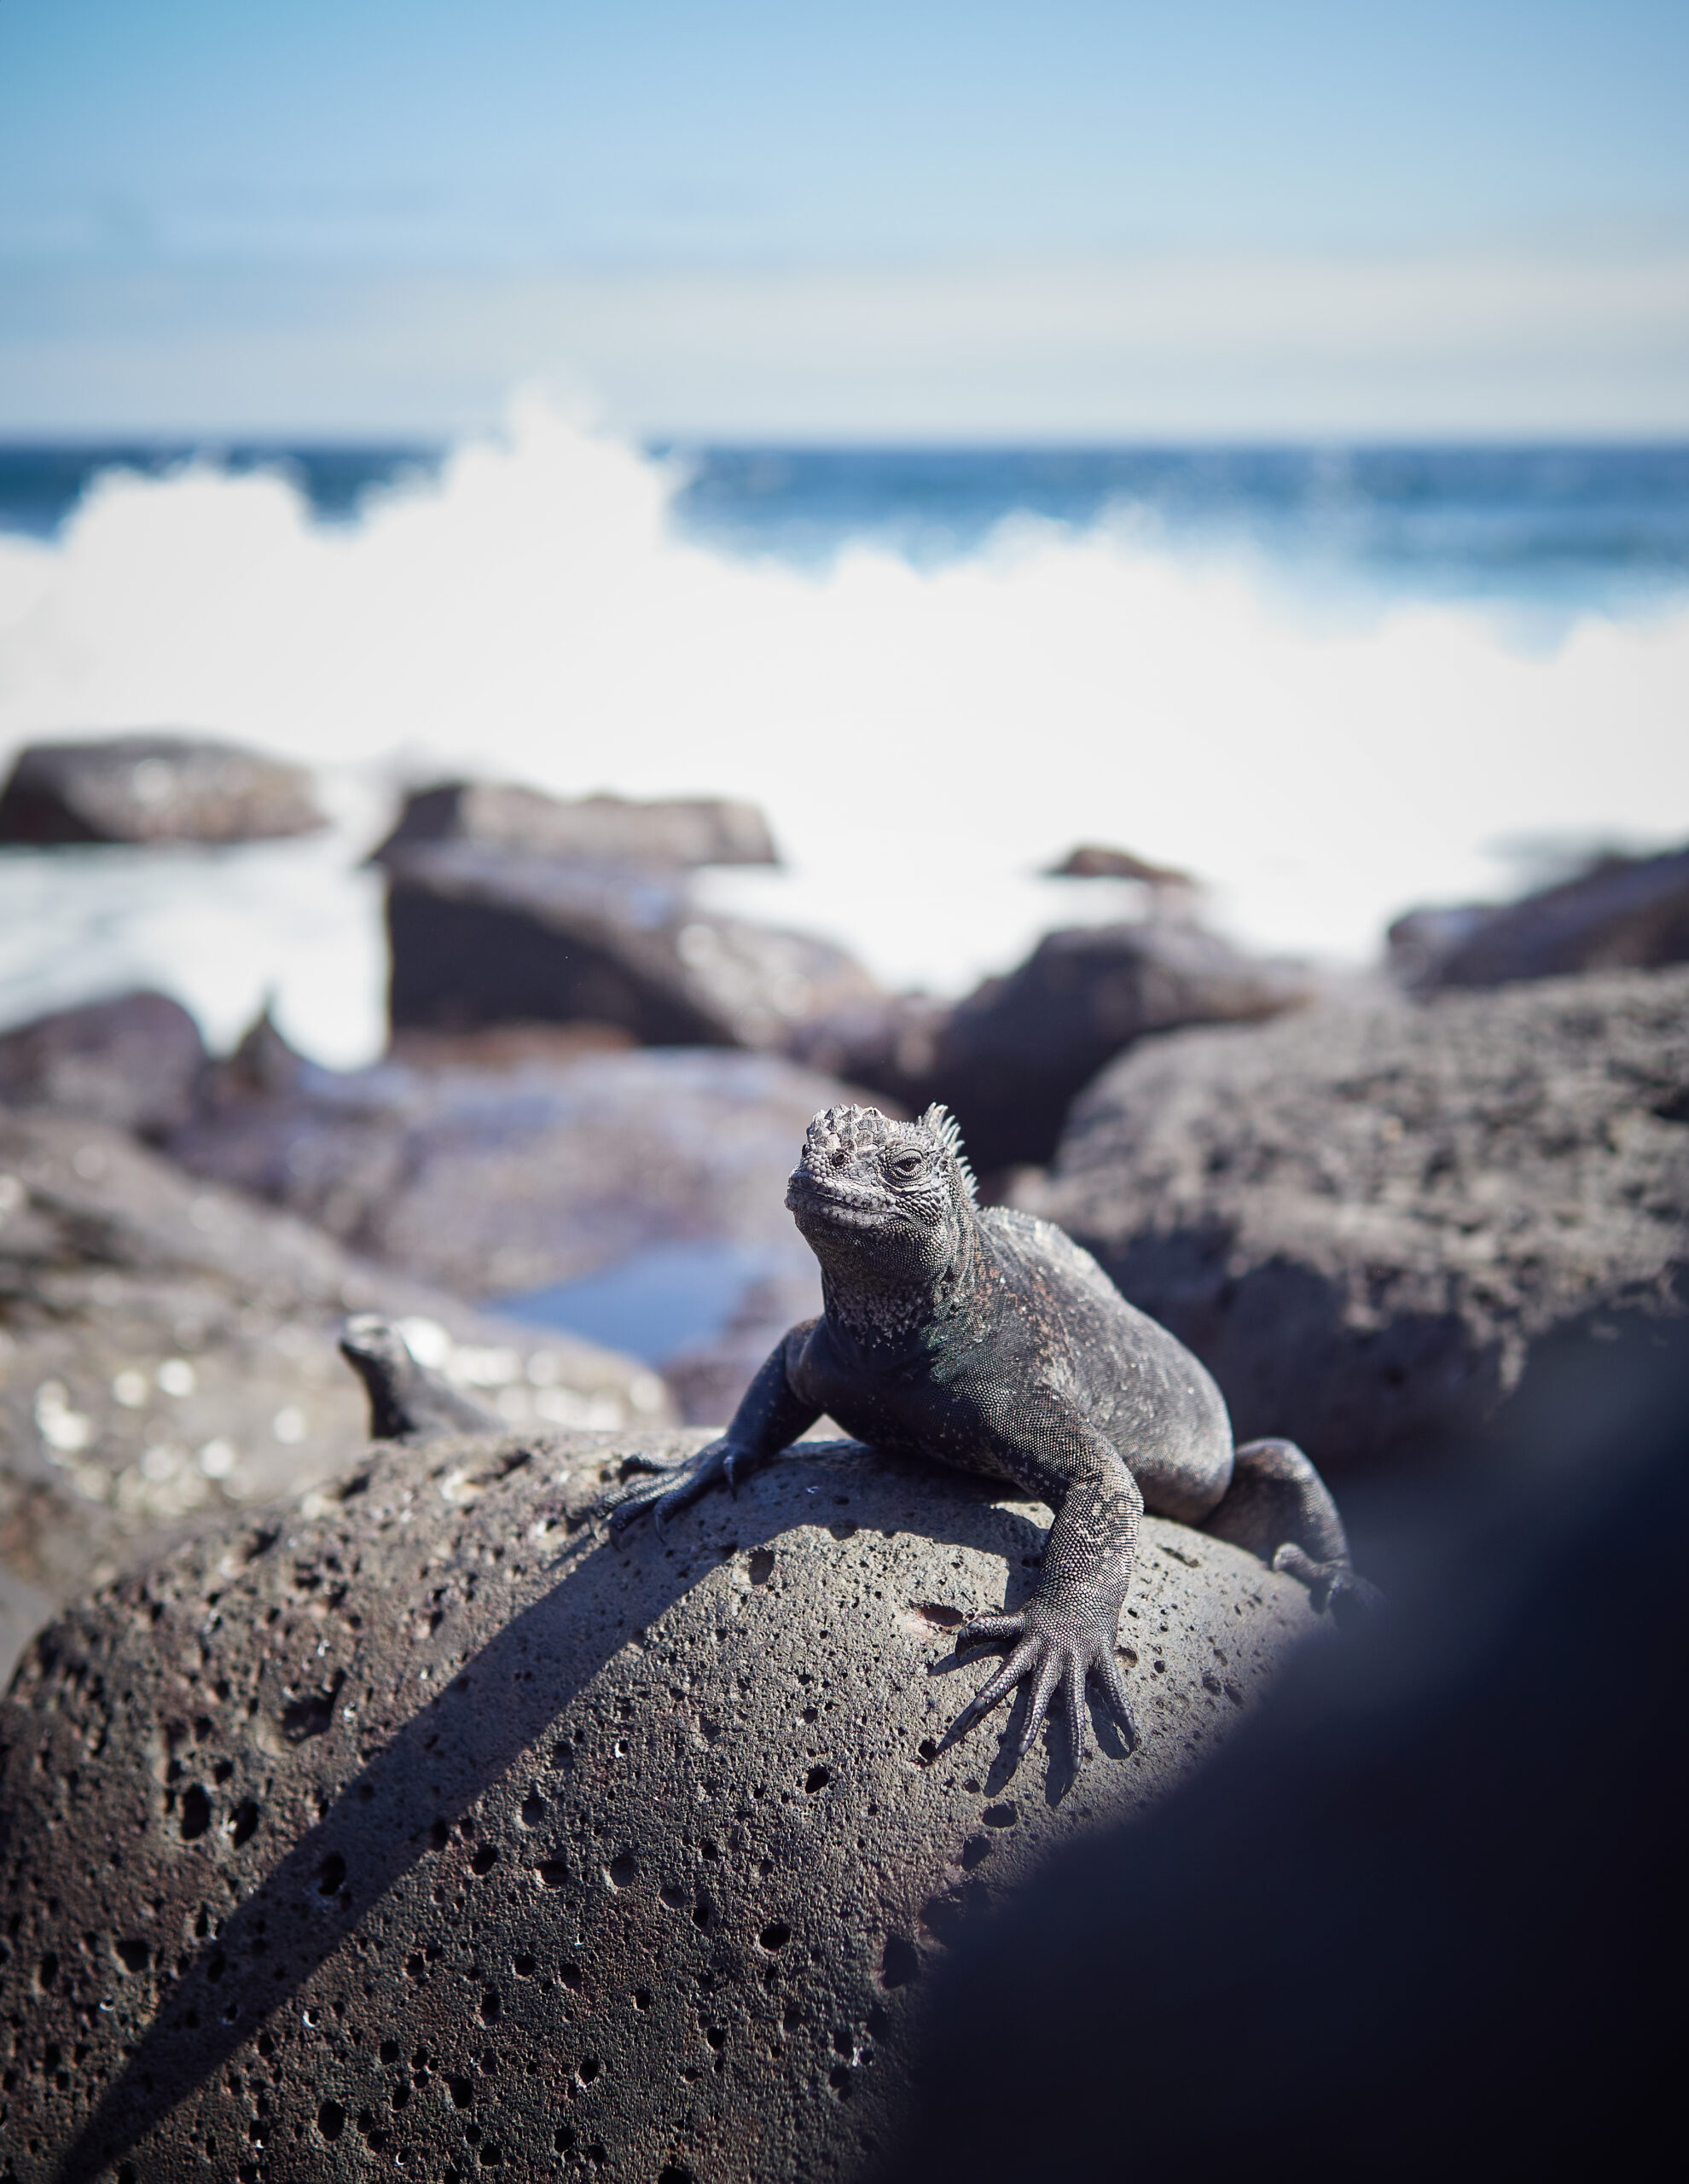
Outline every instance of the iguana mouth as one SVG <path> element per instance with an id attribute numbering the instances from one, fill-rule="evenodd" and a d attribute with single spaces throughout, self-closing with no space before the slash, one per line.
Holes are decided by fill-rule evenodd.
<path id="1" fill-rule="evenodd" d="M 836 1224 L 852 1226 L 879 1225 L 892 1210 L 878 1194 L 842 1181 L 823 1181 L 801 1167 L 790 1175 L 786 1198 L 786 1208 L 795 1214 L 804 1213 L 817 1216 Z"/>

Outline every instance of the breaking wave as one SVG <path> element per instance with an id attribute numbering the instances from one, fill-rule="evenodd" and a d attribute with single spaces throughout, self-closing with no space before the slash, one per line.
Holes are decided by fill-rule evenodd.
<path id="1" fill-rule="evenodd" d="M 0 873 L 0 1011 L 7 1019 L 143 976 L 183 994 L 218 1040 L 232 1037 L 269 988 L 290 1031 L 327 1060 L 363 1060 L 380 1043 L 380 964 L 374 884 L 353 867 L 403 785 L 455 770 L 523 779 L 564 793 L 725 793 L 763 803 L 788 862 L 781 873 L 716 873 L 704 885 L 720 904 L 833 932 L 889 981 L 950 991 L 1013 961 L 1045 927 L 1120 912 L 1112 884 L 1042 880 L 1037 871 L 1080 838 L 1117 842 L 1211 882 L 1214 920 L 1253 945 L 1355 961 L 1373 955 L 1387 918 L 1408 903 L 1495 889 L 1497 839 L 1568 834 L 1651 844 L 1689 834 L 1689 605 L 1622 618 L 1591 611 L 1529 641 L 1476 604 L 1322 601 L 1237 555 L 1184 553 L 1131 528 L 1004 521 L 974 555 L 924 570 L 885 548 L 850 546 L 822 570 L 713 549 L 673 521 L 681 469 L 526 402 L 498 441 L 462 445 L 438 469 L 374 496 L 351 524 L 320 524 L 286 476 L 191 464 L 164 477 L 102 476 L 54 540 L 0 539 L 0 757 L 29 737 L 171 725 L 237 736 L 320 766 L 340 824 L 329 839 L 194 857 L 98 852 L 9 857 Z"/>

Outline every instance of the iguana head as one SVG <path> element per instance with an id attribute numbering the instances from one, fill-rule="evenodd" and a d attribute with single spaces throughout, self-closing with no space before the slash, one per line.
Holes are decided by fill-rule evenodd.
<path id="1" fill-rule="evenodd" d="M 953 1117 L 936 1104 L 914 1122 L 892 1120 L 874 1107 L 830 1107 L 810 1122 L 799 1161 L 789 1180 L 786 1204 L 824 1267 L 899 1281 L 938 1275 L 952 1263 L 973 1217 L 974 1183 Z"/>

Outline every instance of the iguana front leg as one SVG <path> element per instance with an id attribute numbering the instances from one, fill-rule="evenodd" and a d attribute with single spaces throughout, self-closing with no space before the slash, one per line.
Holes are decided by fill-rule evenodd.
<path id="1" fill-rule="evenodd" d="M 1129 1583 L 1144 1502 L 1135 1480 L 1115 1449 L 1080 1419 L 1071 1419 L 1037 1450 L 1004 1450 L 1019 1484 L 1048 1502 L 1058 1512 L 1047 1539 L 1042 1576 L 1032 1598 L 1023 1609 L 972 1619 L 958 1635 L 957 1649 L 979 1643 L 1010 1643 L 1009 1657 L 978 1693 L 952 1728 L 952 1740 L 964 1734 L 1022 1681 L 1031 1681 L 1031 1699 L 1012 1757 L 1012 1768 L 1023 1760 L 1059 1690 L 1076 1767 L 1083 1754 L 1082 1704 L 1086 1676 L 1094 1675 L 1130 1745 L 1139 1740 L 1116 1647 L 1119 1618 Z"/>
<path id="2" fill-rule="evenodd" d="M 627 1486 L 607 1500 L 614 1534 L 648 1511 L 660 1534 L 663 1521 L 687 1508 L 711 1487 L 723 1484 L 734 1493 L 740 1478 L 749 1476 L 800 1436 L 821 1415 L 819 1409 L 795 1393 L 788 1373 L 788 1361 L 794 1362 L 815 1321 L 793 1327 L 757 1371 L 738 1408 L 726 1433 L 676 1467 L 638 1455 L 628 1459 L 630 1468 L 652 1472 L 656 1476 Z"/>

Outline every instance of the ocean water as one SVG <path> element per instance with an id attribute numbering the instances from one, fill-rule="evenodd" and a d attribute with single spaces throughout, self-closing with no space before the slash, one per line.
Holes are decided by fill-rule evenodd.
<path id="1" fill-rule="evenodd" d="M 707 874 L 713 902 L 841 938 L 888 982 L 950 993 L 1013 961 L 1048 926 L 1132 913 L 1129 887 L 1040 877 L 1076 839 L 1106 839 L 1199 875 L 1213 921 L 1253 946 L 1361 965 L 1402 907 L 1515 887 L 1591 845 L 1659 846 L 1689 837 L 1689 448 L 921 450 L 636 448 L 526 402 L 499 437 L 457 447 L 0 449 L 0 758 L 28 738 L 171 724 L 248 739 L 316 766 L 335 825 L 315 840 L 225 851 L 0 853 L 0 1024 L 142 979 L 178 992 L 226 1043 L 268 995 L 289 1035 L 328 1062 L 364 1060 L 381 1043 L 379 889 L 358 864 L 403 787 L 454 770 L 527 780 L 562 793 L 721 793 L 761 800 L 786 854 L 782 870 Z"/>

